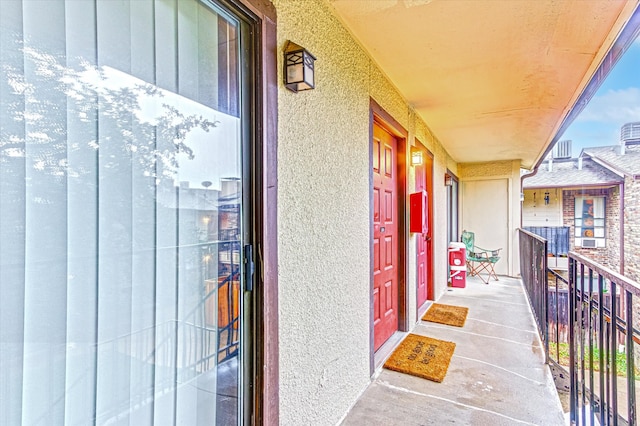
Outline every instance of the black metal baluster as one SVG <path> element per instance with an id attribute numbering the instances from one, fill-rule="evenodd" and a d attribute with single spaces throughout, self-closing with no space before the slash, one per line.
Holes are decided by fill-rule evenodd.
<path id="1" fill-rule="evenodd" d="M 581 392 L 581 417 L 585 422 L 586 418 L 586 398 L 585 375 L 585 362 L 584 327 L 584 291 L 585 287 L 584 278 L 584 265 L 580 263 L 580 282 L 579 287 L 576 291 L 580 296 L 580 321 L 578 325 L 580 332 L 580 375 L 579 373 Z"/>
<path id="2" fill-rule="evenodd" d="M 592 313 L 593 302 L 592 298 L 593 292 L 593 271 L 589 268 L 589 315 L 588 322 L 589 344 L 589 376 L 590 398 L 589 397 L 590 405 L 590 426 L 595 424 L 594 420 L 595 416 L 594 411 L 595 407 L 594 400 L 594 385 L 593 362 L 593 350 Z"/>
<path id="3" fill-rule="evenodd" d="M 629 425 L 636 425 L 635 396 L 635 369 L 634 360 L 633 317 L 633 294 L 625 290 L 626 300 L 626 351 L 627 373 L 627 393 L 628 421 Z"/>
<path id="4" fill-rule="evenodd" d="M 548 319 L 549 321 L 548 312 L 548 291 L 549 287 L 548 282 L 548 276 L 547 269 L 548 265 L 547 252 L 547 241 L 545 241 L 541 255 L 543 256 L 543 267 L 542 271 L 543 287 L 543 293 L 541 299 L 541 306 L 543 314 L 541 323 L 542 322 L 544 326 L 543 331 L 545 350 L 545 363 L 549 364 L 549 342 Z"/>
<path id="5" fill-rule="evenodd" d="M 575 311 L 575 303 L 574 299 L 575 287 L 575 273 L 576 267 L 574 259 L 570 259 L 569 299 L 569 341 L 570 385 L 570 418 L 571 424 L 579 426 L 580 422 L 578 417 L 577 408 L 578 399 L 577 390 L 577 374 L 575 366 Z"/>
<path id="6" fill-rule="evenodd" d="M 604 340 L 605 328 L 604 305 L 604 296 L 603 292 L 604 288 L 603 277 L 599 274 L 598 281 L 599 305 L 599 331 L 598 336 L 599 358 L 600 388 L 599 386 L 600 408 L 600 422 L 604 425 L 608 424 L 607 417 L 605 414 L 607 410 L 607 402 L 605 384 L 605 351 Z"/>
<path id="7" fill-rule="evenodd" d="M 617 426 L 618 422 L 617 391 L 617 346 L 618 324 L 617 304 L 616 295 L 616 283 L 612 280 L 610 283 L 611 311 L 611 340 L 610 344 L 611 362 L 611 405 L 613 421 L 613 425 Z"/>
<path id="8" fill-rule="evenodd" d="M 555 322 L 556 338 L 556 360 L 559 364 L 560 362 L 559 350 L 560 346 L 560 318 L 559 314 L 560 310 L 560 302 L 558 288 L 558 279 L 556 275 L 555 298 L 555 314 L 556 318 Z"/>

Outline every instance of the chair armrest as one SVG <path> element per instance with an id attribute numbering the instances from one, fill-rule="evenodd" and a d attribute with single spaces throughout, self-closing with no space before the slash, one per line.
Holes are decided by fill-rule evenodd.
<path id="1" fill-rule="evenodd" d="M 490 252 L 484 251 L 475 251 L 477 252 L 471 251 L 473 252 L 468 252 L 468 257 L 472 258 L 473 259 L 488 259 L 491 257 Z"/>
<path id="2" fill-rule="evenodd" d="M 484 249 L 478 246 L 474 246 L 474 249 L 479 249 L 481 252 L 486 253 L 491 253 L 491 256 L 498 256 L 502 248 L 494 249 Z"/>

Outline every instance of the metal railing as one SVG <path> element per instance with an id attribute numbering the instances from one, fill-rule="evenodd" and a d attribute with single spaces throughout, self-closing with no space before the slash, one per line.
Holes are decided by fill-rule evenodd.
<path id="1" fill-rule="evenodd" d="M 639 343 L 638 318 L 640 288 L 637 283 L 576 253 L 569 254 L 569 335 L 571 395 L 571 422 L 576 425 L 593 424 L 595 419 L 602 425 L 635 425 L 637 421 L 635 389 L 640 373 L 635 367 L 635 345 Z"/>
<path id="2" fill-rule="evenodd" d="M 547 243 L 545 239 L 530 232 L 520 229 L 520 236 L 519 240 L 520 248 L 520 266 L 522 279 L 540 334 L 545 351 L 545 362 L 549 361 L 548 309 L 548 283 L 546 275 L 547 265 Z"/>
<path id="3" fill-rule="evenodd" d="M 639 352 L 636 345 L 640 344 L 640 288 L 637 283 L 585 257 L 573 252 L 569 252 L 569 270 L 567 276 L 547 268 L 546 240 L 527 231 L 520 230 L 519 238 L 520 242 L 521 275 L 545 348 L 545 357 L 547 362 L 568 371 L 570 382 L 570 419 L 572 425 L 637 425 L 636 382 L 640 383 L 640 372 L 637 368 Z"/>

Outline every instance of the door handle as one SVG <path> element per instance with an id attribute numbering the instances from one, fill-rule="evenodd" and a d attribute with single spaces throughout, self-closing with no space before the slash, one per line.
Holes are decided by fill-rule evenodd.
<path id="1" fill-rule="evenodd" d="M 244 264 L 245 282 L 246 280 L 245 287 L 246 291 L 253 291 L 253 278 L 255 270 L 255 265 L 253 255 L 253 249 L 252 245 L 244 245 Z"/>
<path id="2" fill-rule="evenodd" d="M 380 233 L 384 233 L 386 228 L 384 227 L 380 227 Z"/>

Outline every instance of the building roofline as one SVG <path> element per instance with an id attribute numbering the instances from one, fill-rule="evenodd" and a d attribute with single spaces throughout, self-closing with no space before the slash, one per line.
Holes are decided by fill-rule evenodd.
<path id="1" fill-rule="evenodd" d="M 622 181 L 613 181 L 607 182 L 594 184 L 574 185 L 576 184 L 568 185 L 539 185 L 528 187 L 523 187 L 523 190 L 542 189 L 568 189 L 595 188 L 609 188 L 617 186 L 623 183 Z"/>
<path id="2" fill-rule="evenodd" d="M 626 176 L 630 176 L 633 177 L 633 175 L 626 172 L 604 160 L 594 155 L 590 154 L 583 149 L 581 153 L 581 158 L 583 155 L 589 158 L 596 163 L 604 167 L 623 178 Z"/>

